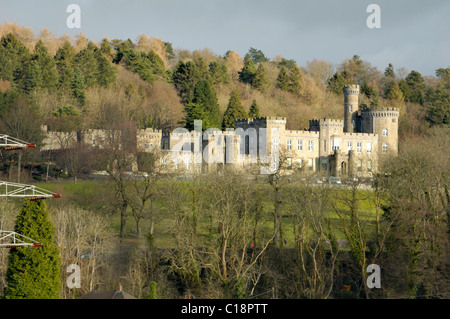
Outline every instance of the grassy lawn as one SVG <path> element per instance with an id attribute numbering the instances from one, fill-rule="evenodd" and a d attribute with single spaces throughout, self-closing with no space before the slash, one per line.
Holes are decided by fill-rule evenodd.
<path id="1" fill-rule="evenodd" d="M 106 186 L 106 181 L 78 181 L 76 184 L 71 181 L 65 182 L 40 183 L 38 186 L 53 192 L 62 194 L 62 199 L 56 199 L 51 201 L 59 201 L 75 203 L 82 198 L 86 201 L 97 196 L 102 196 L 102 191 Z M 162 198 L 158 203 L 159 206 L 158 213 L 155 217 L 154 233 L 153 238 L 157 247 L 164 248 L 174 247 L 175 243 L 174 236 L 175 229 L 173 223 L 174 219 L 167 207 L 166 204 Z M 368 234 L 371 238 L 374 234 L 375 228 L 375 208 L 373 204 L 370 200 L 370 190 L 358 190 L 358 195 L 362 198 L 359 202 L 359 215 L 360 219 L 365 226 Z M 280 240 L 287 239 L 287 247 L 294 247 L 294 234 L 291 213 L 287 207 L 283 207 L 282 216 L 282 236 Z M 265 201 L 265 218 L 263 221 L 263 231 L 266 238 L 270 238 L 273 233 L 273 204 L 270 198 L 266 196 Z M 334 226 L 333 229 L 338 239 L 346 239 L 340 228 L 341 222 L 337 214 L 330 207 L 326 213 Z M 201 240 L 208 240 L 210 223 L 206 216 L 199 217 L 197 234 Z M 130 237 L 135 237 L 135 222 L 130 209 L 130 214 L 127 220 L 126 230 Z M 146 236 L 150 230 L 150 221 L 147 219 L 141 219 L 141 233 L 142 237 Z M 118 234 L 120 229 L 120 217 L 117 212 L 111 218 L 113 230 Z M 189 188 L 189 182 L 184 181 L 174 183 L 183 183 Z M 347 189 L 340 189 L 339 192 L 351 192 Z"/>

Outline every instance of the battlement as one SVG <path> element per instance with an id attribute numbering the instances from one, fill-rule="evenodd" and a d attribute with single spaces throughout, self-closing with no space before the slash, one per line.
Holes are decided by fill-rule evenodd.
<path id="1" fill-rule="evenodd" d="M 139 129 L 138 132 L 141 133 L 162 133 L 162 130 L 159 130 L 151 128 L 147 128 L 143 129 Z"/>
<path id="2" fill-rule="evenodd" d="M 252 122 L 266 122 L 269 120 L 279 120 L 286 121 L 286 118 L 284 117 L 276 117 L 269 116 L 265 117 L 249 118 L 240 119 L 237 119 L 236 118 L 235 123 L 246 123 L 248 124 Z"/>
<path id="3" fill-rule="evenodd" d="M 368 108 L 361 111 L 361 116 L 366 118 L 369 117 L 398 117 L 399 115 L 399 109 L 397 108 L 386 108 L 374 109 Z"/>
<path id="4" fill-rule="evenodd" d="M 376 138 L 377 136 L 377 134 L 371 133 L 350 133 L 346 132 L 345 131 L 344 136 L 348 136 L 365 137 L 371 137 Z"/>
<path id="5" fill-rule="evenodd" d="M 343 91 L 345 95 L 359 95 L 360 91 L 360 89 L 359 85 L 354 84 L 352 85 L 345 85 L 343 89 Z"/>
<path id="6" fill-rule="evenodd" d="M 323 118 L 325 119 L 321 120 L 321 122 L 329 124 L 327 123 L 330 123 L 343 124 L 344 122 L 344 120 L 342 119 L 335 119 Z"/>
<path id="7" fill-rule="evenodd" d="M 304 130 L 306 131 L 298 130 L 286 130 L 285 133 L 286 136 L 296 135 L 297 136 L 317 136 L 318 138 L 319 134 L 319 131 L 310 131 Z"/>

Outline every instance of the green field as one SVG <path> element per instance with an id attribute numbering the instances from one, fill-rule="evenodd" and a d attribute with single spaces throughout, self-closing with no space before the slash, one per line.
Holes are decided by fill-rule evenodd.
<path id="1" fill-rule="evenodd" d="M 68 181 L 64 182 L 41 183 L 39 186 L 50 191 L 62 194 L 62 199 L 57 199 L 49 200 L 49 206 L 58 205 L 68 203 L 84 207 L 97 199 L 103 197 L 108 186 L 106 181 L 80 181 L 75 183 Z M 158 209 L 158 213 L 155 217 L 154 232 L 154 236 L 155 245 L 160 248 L 167 248 L 174 247 L 175 243 L 174 238 L 173 219 L 162 197 L 157 201 Z M 369 237 L 373 237 L 375 232 L 375 208 L 373 202 L 369 199 L 372 191 L 368 190 L 358 190 L 358 195 L 362 198 L 359 202 L 358 206 L 359 216 L 364 226 Z M 291 214 L 288 207 L 282 207 L 282 239 L 287 238 L 287 247 L 294 247 L 294 235 Z M 263 222 L 263 230 L 265 238 L 270 238 L 273 232 L 273 204 L 267 195 L 264 202 L 265 212 Z M 338 239 L 345 239 L 344 235 L 341 231 L 339 226 L 341 222 L 335 211 L 330 207 L 326 213 L 334 226 L 333 229 Z M 209 222 L 206 216 L 199 216 L 197 234 L 199 240 L 208 238 L 209 226 Z M 127 220 L 126 230 L 129 237 L 135 237 L 135 221 L 131 213 Z M 111 216 L 111 223 L 115 233 L 119 234 L 120 226 L 120 219 L 119 212 Z M 148 219 L 141 220 L 141 233 L 144 237 L 150 230 L 150 223 Z M 170 181 L 174 183 L 183 183 L 187 188 L 190 185 L 188 181 Z M 350 192 L 350 190 L 342 188 L 338 192 Z M 267 187 L 270 192 L 270 186 L 266 185 L 258 185 L 258 187 Z M 168 180 L 163 183 L 170 183 Z"/>

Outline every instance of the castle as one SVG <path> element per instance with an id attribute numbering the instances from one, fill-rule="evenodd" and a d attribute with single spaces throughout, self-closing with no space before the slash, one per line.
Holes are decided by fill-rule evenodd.
<path id="1" fill-rule="evenodd" d="M 180 128 L 170 133 L 152 129 L 141 129 L 137 131 L 136 138 L 137 150 L 144 152 L 160 150 L 161 164 L 171 170 L 190 172 L 198 172 L 217 168 L 227 164 L 237 168 L 248 169 L 250 165 L 260 165 L 264 163 L 276 162 L 280 168 L 288 170 L 298 170 L 310 174 L 343 177 L 370 177 L 378 171 L 379 160 L 384 154 L 398 154 L 398 126 L 399 110 L 395 108 L 369 109 L 371 108 L 359 109 L 359 85 L 349 85 L 344 87 L 344 119 L 331 119 L 309 120 L 309 130 L 286 130 L 286 118 L 278 117 L 266 117 L 247 119 L 239 119 L 235 121 L 235 129 L 223 131 L 214 129 L 188 131 Z M 88 130 L 81 132 L 52 132 L 47 130 L 43 150 L 54 150 L 66 148 L 76 141 L 96 147 L 102 147 L 106 132 L 102 130 Z"/>

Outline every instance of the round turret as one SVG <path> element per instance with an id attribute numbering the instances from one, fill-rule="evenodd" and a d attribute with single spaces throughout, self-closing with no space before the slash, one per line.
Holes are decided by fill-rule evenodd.
<path id="1" fill-rule="evenodd" d="M 355 129 L 356 121 L 356 117 L 358 109 L 360 88 L 359 85 L 347 85 L 343 87 L 344 97 L 344 132 L 354 133 Z"/>

